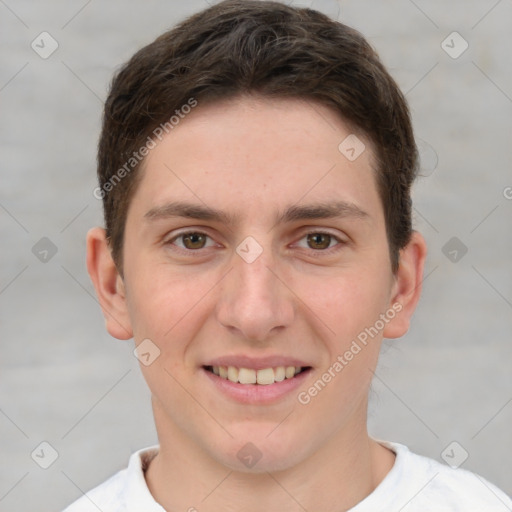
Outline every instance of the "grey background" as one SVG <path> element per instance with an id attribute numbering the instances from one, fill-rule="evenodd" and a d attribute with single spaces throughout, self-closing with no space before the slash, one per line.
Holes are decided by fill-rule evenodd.
<path id="1" fill-rule="evenodd" d="M 117 0 L 29 1 L 0 0 L 1 63 L 0 68 L 0 140 L 1 148 L 0 233 L 1 237 L 0 292 L 0 511 L 59 510 L 127 464 L 128 457 L 134 450 L 156 443 L 148 392 L 132 352 L 134 343 L 115 340 L 105 332 L 103 318 L 85 267 L 85 236 L 88 228 L 102 223 L 100 202 L 92 196 L 95 183 L 95 154 L 102 104 L 113 71 L 136 51 L 186 15 L 208 6 L 204 0 L 130 2 Z M 512 296 L 512 207 L 511 138 L 512 110 L 512 1 L 356 1 L 299 2 L 325 12 L 360 30 L 371 41 L 409 99 L 423 160 L 423 175 L 414 188 L 414 226 L 424 234 L 429 246 L 423 295 L 409 333 L 401 340 L 386 342 L 371 393 L 370 429 L 373 436 L 405 443 L 414 451 L 442 461 L 441 453 L 454 440 L 470 454 L 462 466 L 478 473 L 512 494 L 512 379 L 511 364 Z M 43 60 L 31 47 L 31 42 L 45 30 L 60 44 L 53 55 Z M 58 451 L 58 459 L 46 470 L 35 463 L 30 454 L 45 440 Z M 469 48 L 455 60 L 440 45 L 455 30 L 469 43 Z M 58 252 L 44 263 L 31 250 L 42 237 L 50 238 Z M 447 40 L 455 52 L 461 44 L 452 38 Z M 444 246 L 454 236 L 459 247 Z M 453 454 L 460 458 L 463 450 L 457 446 Z M 462 243 L 469 251 L 460 259 Z"/>

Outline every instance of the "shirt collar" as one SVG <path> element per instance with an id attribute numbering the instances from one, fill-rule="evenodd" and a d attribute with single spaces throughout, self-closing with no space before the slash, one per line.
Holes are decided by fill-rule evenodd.
<path id="1" fill-rule="evenodd" d="M 164 508 L 156 502 L 154 498 L 150 492 L 146 482 L 144 473 L 150 462 L 158 452 L 159 446 L 155 445 L 137 451 L 130 456 L 128 467 L 125 491 L 127 512 L 140 512 L 142 509 L 145 512 L 165 512 Z"/>

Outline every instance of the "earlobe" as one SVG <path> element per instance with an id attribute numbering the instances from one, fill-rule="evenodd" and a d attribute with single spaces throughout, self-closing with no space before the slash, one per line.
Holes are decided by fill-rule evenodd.
<path id="1" fill-rule="evenodd" d="M 408 331 L 411 319 L 420 297 L 422 288 L 424 264 L 426 259 L 427 249 L 426 243 L 422 235 L 418 231 L 413 231 L 410 242 L 400 252 L 400 263 L 396 276 L 391 299 L 390 306 L 399 311 L 396 315 L 386 326 L 383 332 L 384 338 L 398 338 L 404 335 Z"/>
<path id="2" fill-rule="evenodd" d="M 110 335 L 118 339 L 126 340 L 134 337 L 127 308 L 124 283 L 113 260 L 104 229 L 97 227 L 89 230 L 87 234 L 87 269 L 94 286 L 105 318 L 106 328 Z"/>

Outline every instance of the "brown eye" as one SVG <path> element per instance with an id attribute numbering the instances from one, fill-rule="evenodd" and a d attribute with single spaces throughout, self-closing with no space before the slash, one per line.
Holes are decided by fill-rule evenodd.
<path id="1" fill-rule="evenodd" d="M 329 247 L 332 238 L 331 235 L 324 233 L 311 233 L 307 235 L 307 241 L 309 246 L 313 249 L 326 249 Z"/>
<path id="2" fill-rule="evenodd" d="M 216 246 L 216 244 L 212 237 L 203 232 L 193 231 L 189 231 L 187 232 L 183 232 L 164 242 L 164 245 L 168 248 L 180 254 L 184 254 L 188 256 L 197 255 L 197 256 L 206 254 L 208 250 Z"/>
<path id="3" fill-rule="evenodd" d="M 183 244 L 186 249 L 200 249 L 204 247 L 206 243 L 207 236 L 201 233 L 197 233 L 191 232 L 193 233 L 188 233 L 180 236 L 183 240 Z"/>

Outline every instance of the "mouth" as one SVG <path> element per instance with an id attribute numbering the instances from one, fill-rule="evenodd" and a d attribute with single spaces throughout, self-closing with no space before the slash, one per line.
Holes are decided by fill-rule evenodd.
<path id="1" fill-rule="evenodd" d="M 310 370 L 311 366 L 282 366 L 263 368 L 258 370 L 250 368 L 230 366 L 213 366 L 210 365 L 202 367 L 208 372 L 217 376 L 222 379 L 235 383 L 246 385 L 266 386 L 271 385 L 295 378 L 299 375 Z"/>
<path id="2" fill-rule="evenodd" d="M 202 362 L 200 373 L 209 392 L 213 392 L 213 396 L 220 396 L 232 402 L 247 405 L 270 405 L 293 399 L 294 395 L 311 380 L 315 368 L 308 364 L 308 359 L 299 359 L 293 356 L 277 354 L 258 355 L 242 354 L 231 354 L 210 359 Z"/>

